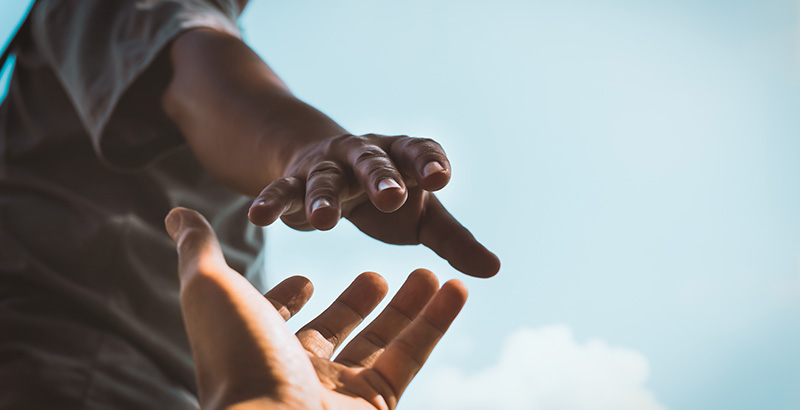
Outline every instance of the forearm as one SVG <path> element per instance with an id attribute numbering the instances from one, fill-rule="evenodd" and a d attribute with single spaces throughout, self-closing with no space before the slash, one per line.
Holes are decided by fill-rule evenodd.
<path id="1" fill-rule="evenodd" d="M 288 163 L 300 148 L 311 142 L 347 133 L 344 129 L 324 114 L 293 96 L 285 85 L 255 52 L 234 36 L 205 29 L 187 31 L 174 41 L 169 52 L 172 68 L 172 78 L 162 98 L 162 104 L 165 111 L 181 130 L 191 148 L 203 166 L 215 177 L 230 187 L 250 196 L 255 196 L 272 181 L 283 176 Z"/>
<path id="2" fill-rule="evenodd" d="M 385 242 L 397 244 L 425 244 L 460 270 L 473 276 L 490 277 L 499 271 L 499 259 L 476 240 L 438 201 L 432 192 L 446 186 L 451 174 L 450 163 L 441 146 L 431 139 L 375 134 L 351 135 L 323 113 L 295 98 L 284 84 L 256 54 L 240 40 L 232 36 L 207 29 L 195 29 L 178 36 L 169 50 L 172 76 L 162 98 L 163 109 L 181 130 L 188 144 L 205 169 L 218 180 L 231 188 L 256 198 L 247 215 L 254 224 L 266 226 L 281 218 L 288 226 L 301 230 L 333 228 L 343 216 L 368 235 Z"/>

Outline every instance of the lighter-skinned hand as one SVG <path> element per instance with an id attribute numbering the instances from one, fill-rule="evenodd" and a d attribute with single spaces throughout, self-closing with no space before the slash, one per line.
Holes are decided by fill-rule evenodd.
<path id="1" fill-rule="evenodd" d="M 394 409 L 408 384 L 417 373 L 466 301 L 466 290 L 461 282 L 452 279 L 439 288 L 437 278 L 427 270 L 414 271 L 381 314 L 340 351 L 333 361 L 334 353 L 356 326 L 373 310 L 386 294 L 388 285 L 377 273 L 363 273 L 323 312 L 293 336 L 284 322 L 301 309 L 314 290 L 309 280 L 298 276 L 287 279 L 262 296 L 242 275 L 227 266 L 213 230 L 200 213 L 177 207 L 167 217 L 165 226 L 178 247 L 181 304 L 197 372 L 200 405 L 203 410 L 310 409 Z"/>
<path id="2" fill-rule="evenodd" d="M 311 144 L 292 159 L 284 177 L 273 182 L 263 190 L 253 203 L 249 212 L 250 221 L 265 227 L 280 218 L 289 226 L 299 230 L 331 230 L 343 216 L 365 233 L 384 242 L 394 244 L 424 244 L 446 260 L 455 268 L 471 276 L 490 277 L 499 271 L 500 263 L 497 257 L 482 245 L 445 209 L 432 192 L 442 188 L 450 181 L 451 165 L 441 146 L 433 140 L 403 136 L 387 136 L 372 134 L 357 136 L 347 134 Z"/>

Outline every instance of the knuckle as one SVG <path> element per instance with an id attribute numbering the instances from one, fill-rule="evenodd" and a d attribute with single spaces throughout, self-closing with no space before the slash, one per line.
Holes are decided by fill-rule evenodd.
<path id="1" fill-rule="evenodd" d="M 364 139 L 374 144 L 377 144 L 381 146 L 385 146 L 387 142 L 393 141 L 400 136 L 388 136 L 380 134 L 369 133 L 362 135 Z"/>
<path id="2" fill-rule="evenodd" d="M 284 177 L 279 179 L 274 182 L 275 183 L 279 186 L 285 188 L 290 188 L 295 187 L 299 184 L 300 180 L 299 178 L 292 176 L 288 177 Z"/>
<path id="3" fill-rule="evenodd" d="M 209 241 L 208 233 L 203 229 L 196 227 L 188 227 L 183 230 L 178 241 L 178 249 L 181 254 L 190 255 L 194 256 L 196 258 L 200 256 L 205 256 L 207 253 L 206 248 Z"/>
<path id="4" fill-rule="evenodd" d="M 348 150 L 363 146 L 369 144 L 368 140 L 366 136 L 361 136 L 349 134 L 345 134 L 340 136 L 335 137 L 331 140 L 330 147 L 333 149 L 341 149 Z"/>
<path id="5" fill-rule="evenodd" d="M 416 346 L 406 338 L 399 337 L 395 339 L 394 338 L 393 342 L 398 350 L 403 351 L 405 354 L 413 363 L 417 369 L 421 368 L 425 364 L 425 359 Z"/>
<path id="6" fill-rule="evenodd" d="M 418 166 L 423 166 L 429 162 L 433 161 L 437 161 L 446 167 L 449 162 L 446 155 L 441 147 L 438 143 L 432 142 L 432 144 L 420 144 L 413 155 L 416 157 L 415 162 Z"/>
<path id="7" fill-rule="evenodd" d="M 444 152 L 440 144 L 433 139 L 422 137 L 405 137 L 397 140 L 392 144 L 393 151 L 417 154 L 424 154 L 428 153 L 437 154 L 443 154 Z"/>
<path id="8" fill-rule="evenodd" d="M 426 151 L 424 150 L 431 151 L 437 151 L 442 150 L 441 145 L 433 139 L 427 138 L 411 138 L 409 143 L 417 147 L 421 150 Z"/>
<path id="9" fill-rule="evenodd" d="M 337 198 L 346 185 L 345 173 L 341 165 L 333 161 L 322 161 L 312 167 L 309 172 L 305 189 L 307 202 L 311 201 L 318 196 L 324 196 L 330 199 Z"/>
<path id="10" fill-rule="evenodd" d="M 378 146 L 369 144 L 363 147 L 355 156 L 353 160 L 353 166 L 356 167 L 367 166 L 374 163 L 380 163 L 389 162 L 388 154 Z"/>
<path id="11" fill-rule="evenodd" d="M 379 166 L 375 166 L 369 169 L 367 173 L 368 179 L 378 179 L 388 177 L 392 177 L 396 179 L 400 179 L 397 172 L 394 167 L 387 163 Z"/>
<path id="12" fill-rule="evenodd" d="M 334 161 L 326 160 L 319 162 L 312 167 L 311 168 L 308 173 L 307 178 L 310 181 L 317 178 L 328 175 L 343 175 L 342 167 Z"/>
<path id="13" fill-rule="evenodd" d="M 295 177 L 285 177 L 272 182 L 265 191 L 265 196 L 285 196 L 291 193 L 296 190 L 299 185 L 300 180 Z"/>
<path id="14" fill-rule="evenodd" d="M 368 343 L 377 348 L 382 348 L 386 347 L 389 343 L 389 341 L 378 333 L 374 331 L 370 331 L 362 335 L 364 342 Z"/>

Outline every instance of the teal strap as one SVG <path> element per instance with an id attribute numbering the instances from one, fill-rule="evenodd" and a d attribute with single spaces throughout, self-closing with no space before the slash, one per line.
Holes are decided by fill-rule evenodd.
<path id="1" fill-rule="evenodd" d="M 19 22 L 12 32 L 0 57 L 0 71 L 2 71 L 11 52 L 13 48 L 13 44 L 19 31 L 22 26 L 27 20 L 34 3 L 35 3 L 35 0 L 31 1 L 23 16 L 20 18 Z"/>

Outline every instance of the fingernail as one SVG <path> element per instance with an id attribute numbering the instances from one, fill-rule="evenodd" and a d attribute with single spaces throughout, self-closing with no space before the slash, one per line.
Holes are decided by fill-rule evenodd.
<path id="1" fill-rule="evenodd" d="M 312 205 L 311 210 L 312 213 L 316 211 L 318 208 L 325 207 L 330 207 L 331 205 L 330 201 L 324 198 L 320 198 L 315 201 Z"/>
<path id="2" fill-rule="evenodd" d="M 430 175 L 443 171 L 444 169 L 440 163 L 436 161 L 432 161 L 428 163 L 427 163 L 423 169 L 422 174 L 422 178 L 426 178 Z"/>
<path id="3" fill-rule="evenodd" d="M 182 219 L 180 212 L 176 211 L 171 211 L 167 216 L 165 220 L 165 226 L 168 233 L 173 240 L 174 240 L 181 227 Z"/>
<path id="4" fill-rule="evenodd" d="M 385 178 L 385 179 L 380 180 L 378 184 L 378 191 L 382 191 L 386 189 L 397 189 L 401 188 L 401 187 L 398 182 L 393 179 L 389 178 Z"/>

